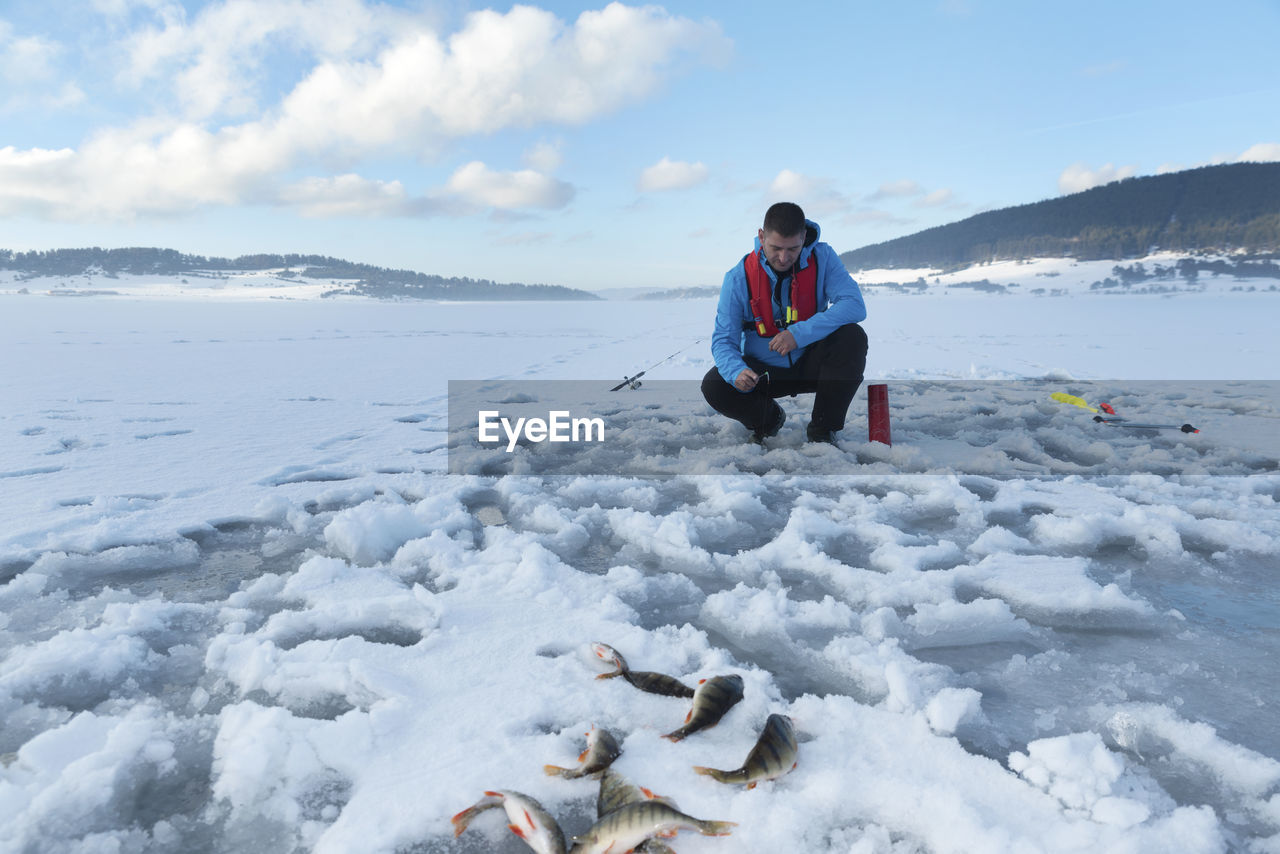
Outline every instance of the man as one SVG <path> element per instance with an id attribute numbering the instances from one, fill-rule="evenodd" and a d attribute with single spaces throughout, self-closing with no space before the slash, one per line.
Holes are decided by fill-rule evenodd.
<path id="1" fill-rule="evenodd" d="M 814 393 L 812 414 L 806 430 L 808 441 L 835 444 L 835 434 L 843 429 L 849 405 L 863 379 L 868 341 L 859 323 L 867 316 L 861 292 L 830 245 L 818 241 L 820 227 L 805 218 L 800 206 L 783 201 L 768 208 L 753 251 L 725 275 L 719 300 L 711 347 L 716 366 L 703 378 L 703 395 L 714 410 L 744 424 L 756 444 L 779 433 L 786 415 L 774 398 L 803 393 Z"/>

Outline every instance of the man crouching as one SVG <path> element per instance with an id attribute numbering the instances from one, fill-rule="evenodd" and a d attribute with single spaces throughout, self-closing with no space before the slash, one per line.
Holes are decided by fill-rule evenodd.
<path id="1" fill-rule="evenodd" d="M 781 202 L 768 208 L 753 251 L 726 273 L 719 298 L 711 348 L 716 367 L 705 375 L 701 389 L 712 409 L 745 425 L 755 443 L 779 433 L 786 415 L 774 398 L 805 393 L 815 394 L 807 433 L 808 441 L 835 444 L 835 434 L 844 427 L 847 410 L 863 378 L 869 340 L 859 324 L 867 316 L 862 293 L 831 246 L 818 240 L 820 230 L 795 203 Z"/>

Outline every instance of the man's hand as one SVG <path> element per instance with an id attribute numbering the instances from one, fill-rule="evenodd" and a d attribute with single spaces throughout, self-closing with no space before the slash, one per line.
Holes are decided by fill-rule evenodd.
<path id="1" fill-rule="evenodd" d="M 754 388 L 758 381 L 758 376 L 755 372 L 748 368 L 743 370 L 737 377 L 733 383 L 736 388 L 744 392 L 749 392 Z"/>
<path id="2" fill-rule="evenodd" d="M 785 355 L 797 349 L 797 344 L 792 333 L 788 330 L 784 330 L 772 338 L 769 345 L 769 349 L 781 355 Z"/>

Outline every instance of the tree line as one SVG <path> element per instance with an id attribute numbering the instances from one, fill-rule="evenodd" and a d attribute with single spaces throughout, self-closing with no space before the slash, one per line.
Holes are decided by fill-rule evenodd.
<path id="1" fill-rule="evenodd" d="M 1097 290 L 1116 288 L 1126 289 L 1153 281 L 1172 281 L 1180 278 L 1189 284 L 1197 283 L 1202 273 L 1214 276 L 1228 276 L 1236 280 L 1263 279 L 1280 280 L 1280 265 L 1270 260 L 1246 257 L 1228 259 L 1218 258 L 1210 259 L 1187 257 L 1180 259 L 1173 265 L 1154 264 L 1149 268 L 1140 262 L 1127 266 L 1117 265 L 1112 268 L 1112 276 L 1093 283 L 1090 289 Z M 1276 284 L 1271 282 L 1269 290 L 1277 290 Z"/>
<path id="2" fill-rule="evenodd" d="M 296 277 L 350 281 L 349 285 L 329 291 L 327 295 L 356 294 L 384 298 L 467 299 L 598 299 L 596 294 L 556 285 L 495 282 L 467 277 L 447 277 L 401 269 L 389 269 L 326 256 L 299 254 L 251 254 L 229 259 L 181 253 L 171 249 L 144 247 L 109 249 L 88 248 L 19 252 L 0 249 L 0 270 L 11 270 L 30 277 L 66 277 L 97 274 L 110 278 L 126 275 L 202 275 L 275 270 L 284 278 Z"/>

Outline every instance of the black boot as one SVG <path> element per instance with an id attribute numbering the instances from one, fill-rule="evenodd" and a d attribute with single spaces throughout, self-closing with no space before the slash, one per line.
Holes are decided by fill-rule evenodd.
<path id="1" fill-rule="evenodd" d="M 836 445 L 836 431 L 829 430 L 820 424 L 811 421 L 806 428 L 807 441 L 812 442 L 816 442 Z"/>
<path id="2" fill-rule="evenodd" d="M 764 424 L 753 431 L 749 441 L 755 444 L 762 444 L 764 439 L 777 435 L 784 423 L 786 418 L 785 411 L 774 401 L 768 401 L 772 409 Z"/>

